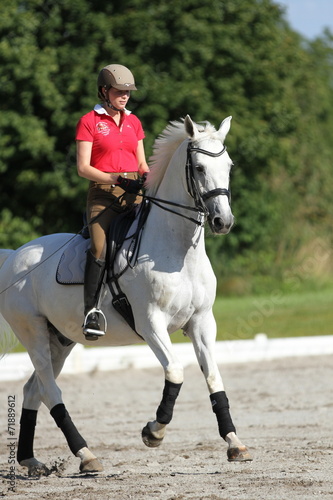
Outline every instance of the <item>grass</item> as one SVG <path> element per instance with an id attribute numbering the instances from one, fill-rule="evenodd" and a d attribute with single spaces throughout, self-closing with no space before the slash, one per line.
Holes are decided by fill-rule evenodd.
<path id="1" fill-rule="evenodd" d="M 264 333 L 270 338 L 292 337 L 299 336 L 333 335 L 333 288 L 313 292 L 305 291 L 293 294 L 285 294 L 277 290 L 268 294 L 261 296 L 229 297 L 217 297 L 214 307 L 214 313 L 218 330 L 217 340 L 251 339 L 258 333 Z M 173 337 L 173 342 L 182 342 L 186 341 L 181 332 L 176 332 Z"/>
<path id="2" fill-rule="evenodd" d="M 214 313 L 217 323 L 218 334 L 216 340 L 230 340 L 251 339 L 258 333 L 264 333 L 270 338 L 325 335 L 333 335 L 333 288 L 323 289 L 324 290 L 307 291 L 291 294 L 284 293 L 277 290 L 273 291 L 269 294 L 258 296 L 232 297 L 217 297 L 214 307 Z M 190 340 L 179 331 L 172 335 L 173 342 L 185 342 Z M 23 347 L 19 344 L 13 352 L 24 351 Z"/>

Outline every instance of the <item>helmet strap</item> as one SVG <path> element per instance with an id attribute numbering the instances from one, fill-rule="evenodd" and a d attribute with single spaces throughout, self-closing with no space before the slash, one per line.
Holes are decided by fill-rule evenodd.
<path id="1" fill-rule="evenodd" d="M 120 112 L 124 110 L 115 107 L 107 97 L 107 91 L 112 87 L 107 88 L 106 86 L 103 87 L 105 92 L 104 94 L 100 88 L 99 95 L 105 102 L 108 107 L 115 111 Z"/>
<path id="2" fill-rule="evenodd" d="M 112 104 L 109 99 L 105 99 L 105 101 L 108 107 L 115 111 L 122 112 L 120 111 L 124 111 L 118 108 L 117 108 L 113 105 Z"/>

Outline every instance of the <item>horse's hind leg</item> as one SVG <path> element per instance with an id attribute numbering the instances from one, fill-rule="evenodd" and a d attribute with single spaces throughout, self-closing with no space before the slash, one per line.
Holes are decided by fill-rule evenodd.
<path id="1" fill-rule="evenodd" d="M 42 402 L 42 396 L 43 390 L 41 381 L 36 370 L 34 372 L 24 387 L 23 393 L 24 397 L 20 422 L 20 431 L 17 452 L 17 460 L 21 466 L 27 467 L 29 471 L 29 475 L 38 475 L 43 474 L 47 475 L 49 472 L 47 467 L 41 462 L 34 457 L 33 444 L 38 410 Z M 63 366 L 65 360 L 71 351 L 75 344 L 73 343 L 60 350 L 56 343 L 50 341 L 51 347 L 51 355 L 54 378 L 57 378 Z"/>
<path id="2" fill-rule="evenodd" d="M 63 403 L 60 403 L 52 408 L 50 412 L 57 424 L 61 429 L 64 434 L 70 448 L 73 454 L 80 458 L 80 471 L 84 473 L 101 472 L 103 467 L 95 455 L 88 449 L 87 444 L 80 434 L 79 434 L 68 413 Z M 64 364 L 65 360 L 75 344 L 68 344 L 63 336 L 52 327 L 50 339 L 52 358 L 52 364 L 55 378 L 57 378 L 61 371 Z"/>
<path id="3" fill-rule="evenodd" d="M 34 474 L 48 474 L 48 468 L 34 457 L 33 445 L 36 425 L 37 421 L 37 413 L 41 403 L 38 382 L 36 372 L 34 372 L 24 387 L 23 391 L 24 395 L 23 404 L 20 422 L 20 431 L 17 452 L 17 461 L 21 466 L 28 467 L 29 475 Z"/>
<path id="4" fill-rule="evenodd" d="M 75 344 L 61 343 L 59 339 L 53 332 L 47 332 L 47 337 L 39 337 L 38 350 L 34 351 L 30 345 L 29 353 L 35 368 L 35 372 L 26 385 L 24 391 L 24 398 L 21 421 L 21 425 L 18 449 L 18 460 L 20 464 L 29 468 L 29 473 L 48 473 L 47 468 L 35 459 L 33 453 L 33 443 L 37 412 L 41 402 L 45 403 L 56 423 L 64 434 L 72 452 L 81 459 L 80 470 L 84 472 L 97 472 L 103 470 L 102 466 L 88 448 L 86 443 L 75 427 L 62 401 L 61 392 L 55 381 L 60 372 L 67 357 Z"/>

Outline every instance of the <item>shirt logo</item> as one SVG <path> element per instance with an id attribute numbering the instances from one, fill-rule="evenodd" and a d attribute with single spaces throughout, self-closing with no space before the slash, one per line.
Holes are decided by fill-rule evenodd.
<path id="1" fill-rule="evenodd" d="M 97 133 L 100 133 L 104 135 L 104 136 L 109 135 L 110 131 L 109 125 L 107 123 L 103 122 L 98 122 L 96 125 Z"/>

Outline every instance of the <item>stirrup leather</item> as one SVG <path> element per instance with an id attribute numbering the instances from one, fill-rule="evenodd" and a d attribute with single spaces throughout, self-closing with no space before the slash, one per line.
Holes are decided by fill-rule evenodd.
<path id="1" fill-rule="evenodd" d="M 104 336 L 106 332 L 107 328 L 107 322 L 106 317 L 102 310 L 95 307 L 94 307 L 87 313 L 84 320 L 83 329 L 83 333 L 86 335 L 94 335 L 100 337 Z M 93 329 L 86 326 L 90 315 L 94 313 L 98 315 L 98 319 L 102 318 L 103 322 L 102 326 L 101 326 L 100 330 Z"/>

